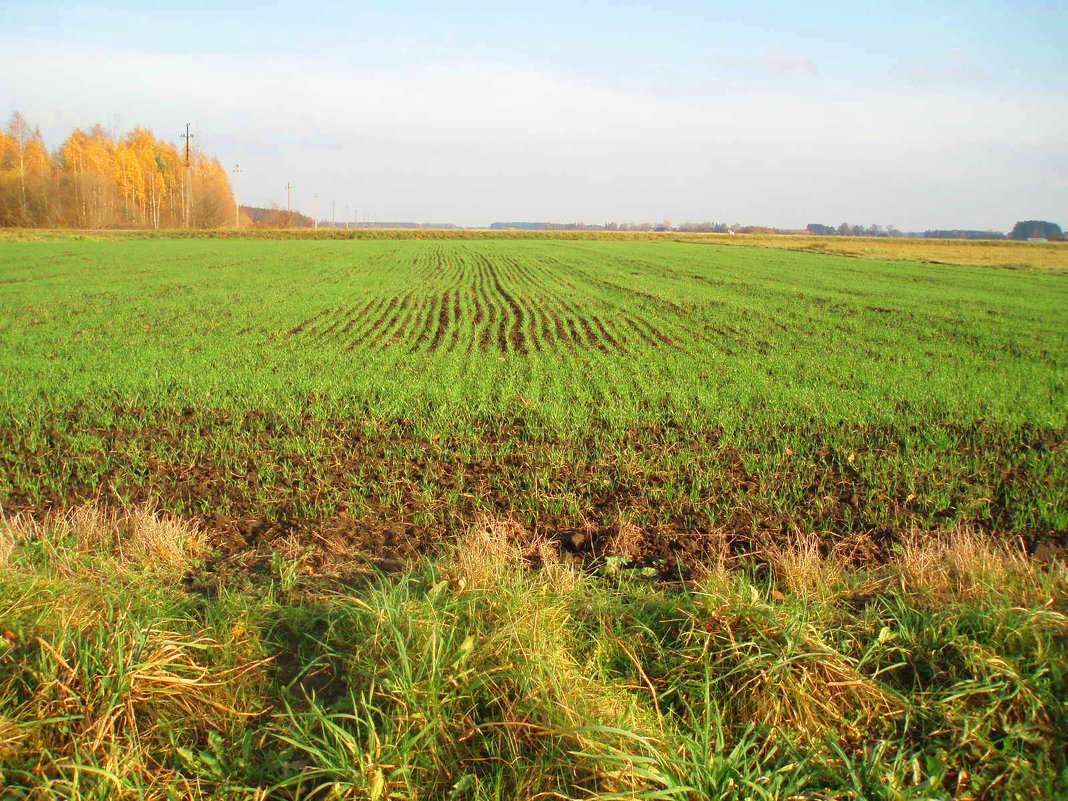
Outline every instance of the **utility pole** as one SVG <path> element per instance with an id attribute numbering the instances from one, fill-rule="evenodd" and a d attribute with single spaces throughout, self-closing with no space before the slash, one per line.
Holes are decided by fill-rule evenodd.
<path id="1" fill-rule="evenodd" d="M 357 209 L 354 205 L 353 210 L 353 227 L 358 227 L 357 213 Z"/>
<path id="2" fill-rule="evenodd" d="M 318 201 L 320 196 L 318 192 L 313 195 L 315 201 L 313 211 L 313 225 L 315 230 L 317 230 L 319 221 L 318 216 Z"/>
<path id="3" fill-rule="evenodd" d="M 190 133 L 191 123 L 186 122 L 185 127 L 186 129 L 181 138 L 185 139 L 185 166 L 188 168 L 191 162 L 191 151 L 190 153 L 191 140 L 194 135 Z"/>
<path id="4" fill-rule="evenodd" d="M 237 181 L 237 176 L 241 174 L 243 171 L 238 164 L 235 164 L 233 169 L 234 177 L 234 190 L 235 212 L 235 228 L 240 228 L 240 207 L 238 198 Z"/>
<path id="5" fill-rule="evenodd" d="M 291 198 L 292 184 L 287 182 L 286 188 L 287 192 L 287 225 L 292 228 L 292 211 Z"/>
<path id="6" fill-rule="evenodd" d="M 191 191 L 191 140 L 194 135 L 190 133 L 191 123 L 185 123 L 185 133 L 181 135 L 185 142 L 185 167 L 186 177 L 184 212 L 186 228 L 190 226 Z"/>
<path id="7" fill-rule="evenodd" d="M 332 200 L 332 227 L 336 227 L 336 200 Z"/>

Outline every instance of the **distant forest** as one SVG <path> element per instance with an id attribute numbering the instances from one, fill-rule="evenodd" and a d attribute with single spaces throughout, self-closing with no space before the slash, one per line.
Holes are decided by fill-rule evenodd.
<path id="1" fill-rule="evenodd" d="M 836 227 L 815 223 L 809 224 L 806 229 L 809 234 L 825 236 L 877 236 L 948 239 L 1010 239 L 1017 240 L 1040 239 L 1059 241 L 1065 239 L 1060 225 L 1051 222 L 1031 220 L 1016 223 L 1011 233 L 1007 235 L 1001 231 L 964 229 L 934 230 L 907 233 L 900 231 L 892 226 L 883 227 L 876 225 L 867 227 L 843 223 Z"/>
<path id="2" fill-rule="evenodd" d="M 176 146 L 159 140 L 147 129 L 135 128 L 120 139 L 98 125 L 87 130 L 75 129 L 54 152 L 47 150 L 39 129 L 32 126 L 16 111 L 0 134 L 0 226 L 102 228 L 122 228 L 217 227 L 234 221 L 235 209 L 229 178 L 218 160 L 192 150 L 187 168 L 184 154 Z"/>
<path id="3" fill-rule="evenodd" d="M 912 238 L 961 239 L 1005 239 L 1004 232 L 989 230 L 953 229 L 929 230 L 922 232 L 903 232 L 891 226 L 872 225 L 866 228 L 861 225 L 845 223 L 835 226 L 812 223 L 806 227 L 807 232 L 814 235 L 827 236 L 905 237 Z"/>
<path id="4" fill-rule="evenodd" d="M 240 209 L 242 225 L 251 225 L 255 227 L 276 228 L 296 227 L 301 228 L 312 228 L 315 224 L 314 219 L 295 211 L 291 212 L 274 206 L 268 207 L 258 207 L 241 205 Z"/>
<path id="5" fill-rule="evenodd" d="M 1060 225 L 1047 221 L 1030 220 L 1017 222 L 1009 237 L 1015 240 L 1044 239 L 1055 241 L 1062 241 L 1065 237 Z"/>

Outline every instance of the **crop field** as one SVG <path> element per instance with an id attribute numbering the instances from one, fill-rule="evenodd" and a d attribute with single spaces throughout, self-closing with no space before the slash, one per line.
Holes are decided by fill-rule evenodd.
<path id="1" fill-rule="evenodd" d="M 640 560 L 670 572 L 725 540 L 744 552 L 793 530 L 864 539 L 876 550 L 902 532 L 966 526 L 1037 542 L 1063 540 L 1067 529 L 1068 279 L 1050 272 L 928 265 L 658 241 L 260 241 L 160 240 L 74 241 L 4 242 L 0 261 L 0 501 L 8 511 L 58 509 L 96 499 L 115 506 L 147 501 L 209 523 L 226 549 L 315 530 L 381 557 L 404 556 L 462 530 L 481 515 L 509 518 L 585 553 L 599 554 L 623 528 L 643 531 Z"/>
<path id="2" fill-rule="evenodd" d="M 273 801 L 563 799 L 904 801 L 1068 798 L 1068 273 L 1008 246 L 959 266 L 646 237 L 269 238 L 18 235 L 0 239 L 0 798 Z"/>

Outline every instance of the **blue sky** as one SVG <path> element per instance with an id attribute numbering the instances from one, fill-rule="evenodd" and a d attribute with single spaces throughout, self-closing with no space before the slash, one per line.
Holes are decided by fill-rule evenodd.
<path id="1" fill-rule="evenodd" d="M 901 228 L 953 227 L 1008 228 L 1017 217 L 1068 218 L 1068 11 L 1050 2 L 658 3 L 493 3 L 293 4 L 172 2 L 26 3 L 3 0 L 0 20 L 0 105 L 23 111 L 54 146 L 70 127 L 101 122 L 120 128 L 141 124 L 174 139 L 185 121 L 194 121 L 201 145 L 228 166 L 241 162 L 240 193 L 250 203 L 283 202 L 285 182 L 293 182 L 295 204 L 328 218 L 330 201 L 374 218 L 482 223 L 503 219 L 728 221 L 803 227 L 809 221 L 895 224 Z"/>

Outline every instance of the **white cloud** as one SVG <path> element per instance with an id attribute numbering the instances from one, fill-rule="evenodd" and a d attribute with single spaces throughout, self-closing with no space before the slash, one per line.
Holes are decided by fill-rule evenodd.
<path id="1" fill-rule="evenodd" d="M 1008 227 L 1017 216 L 1054 214 L 1068 206 L 1064 170 L 1068 114 L 1054 103 L 920 91 L 910 93 L 744 92 L 713 84 L 700 95 L 683 98 L 557 77 L 508 65 L 469 61 L 442 54 L 416 67 L 369 70 L 339 58 L 197 57 L 0 41 L 1 102 L 9 101 L 54 135 L 119 114 L 124 123 L 149 125 L 160 135 L 176 137 L 186 119 L 195 121 L 202 146 L 228 164 L 242 163 L 242 197 L 258 203 L 285 197 L 280 187 L 292 180 L 298 205 L 309 208 L 313 191 L 369 209 L 378 217 L 478 223 L 499 219 L 710 219 L 799 226 L 813 220 L 893 223 L 901 227 Z M 782 54 L 756 57 L 761 69 L 812 73 L 805 59 Z M 1047 153 L 1052 172 L 1035 171 Z"/>
<path id="2" fill-rule="evenodd" d="M 927 87 L 934 85 L 967 85 L 990 81 L 991 75 L 989 71 L 971 57 L 960 53 L 950 53 L 937 60 L 918 61 L 914 60 L 897 62 L 891 70 L 891 74 L 915 85 Z"/>
<path id="3" fill-rule="evenodd" d="M 711 54 L 708 59 L 711 64 L 741 73 L 761 73 L 775 75 L 799 74 L 809 76 L 819 75 L 819 69 L 814 59 L 803 55 L 786 52 L 765 52 L 753 55 L 745 55 L 718 53 Z"/>

